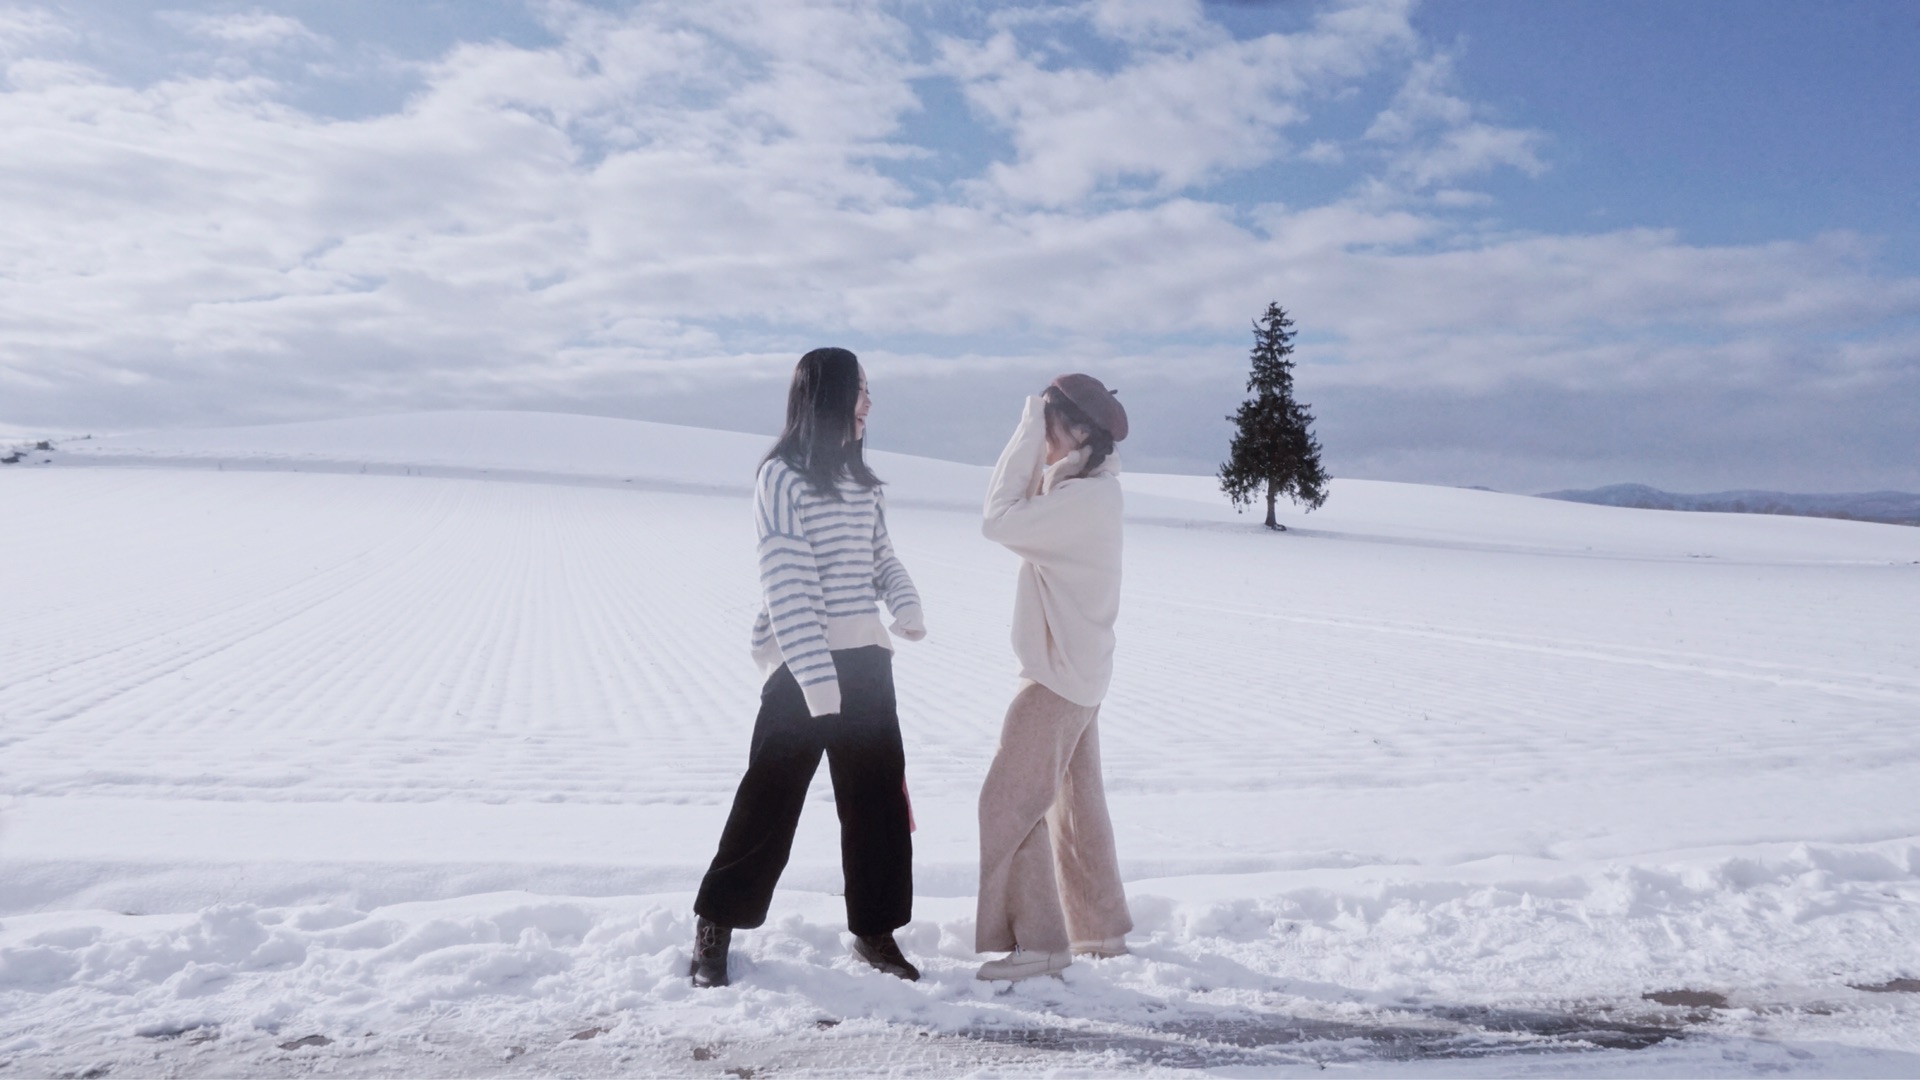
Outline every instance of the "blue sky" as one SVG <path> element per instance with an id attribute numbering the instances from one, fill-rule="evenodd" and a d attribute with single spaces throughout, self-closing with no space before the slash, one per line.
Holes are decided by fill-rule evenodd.
<path id="1" fill-rule="evenodd" d="M 1846 229 L 1884 238 L 1887 264 L 1910 274 L 1920 264 L 1920 79 L 1920 9 L 1911 3 L 1613 0 L 1452 0 L 1420 8 L 1412 22 L 1438 43 L 1458 43 L 1460 78 L 1478 100 L 1511 122 L 1550 133 L 1553 171 L 1535 182 L 1502 187 L 1503 216 L 1526 227 L 1546 229 L 1626 223 L 1673 228 L 1690 242 L 1745 243 L 1800 239 L 1813 230 Z"/>
<path id="2" fill-rule="evenodd" d="M 0 3 L 0 422 L 38 430 L 228 424 L 436 408 L 542 408 L 766 431 L 777 422 L 785 372 L 806 347 L 833 342 L 861 352 L 876 385 L 875 446 L 966 460 L 990 460 L 1025 393 L 1065 368 L 1101 373 L 1133 404 L 1130 466 L 1206 473 L 1219 458 L 1244 369 L 1250 318 L 1277 299 L 1300 330 L 1299 378 L 1335 474 L 1533 490 L 1639 480 L 1673 488 L 1920 489 L 1920 86 L 1920 6 L 1901 2 L 1406 0 L 1231 2 L 1136 0 L 979 5 L 931 0 L 716 0 L 698 5 L 559 2 Z"/>

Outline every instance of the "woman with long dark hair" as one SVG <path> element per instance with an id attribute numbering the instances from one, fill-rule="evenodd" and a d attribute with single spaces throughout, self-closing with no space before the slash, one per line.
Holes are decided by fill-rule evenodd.
<path id="1" fill-rule="evenodd" d="M 752 634 L 753 653 L 765 679 L 747 765 L 715 856 L 695 898 L 696 938 L 690 974 L 695 986 L 726 986 L 731 932 L 764 923 L 776 883 L 787 861 L 806 793 L 823 754 L 827 757 L 841 829 L 846 908 L 856 955 L 879 970 L 913 981 L 920 975 L 899 951 L 892 932 L 910 920 L 912 893 L 910 820 L 904 778 L 904 757 L 891 670 L 890 632 L 912 641 L 926 635 L 919 598 L 887 535 L 880 481 L 864 462 L 863 444 L 870 397 L 856 354 L 842 348 L 820 348 L 804 354 L 792 375 L 784 430 L 759 470 L 755 498 L 762 603 Z M 876 603 L 885 602 L 894 622 L 883 626 Z"/>
<path id="2" fill-rule="evenodd" d="M 1112 956 L 1127 952 L 1125 936 L 1131 927 L 1104 793 L 1096 721 L 1111 675 L 1120 587 L 1123 505 L 1114 446 L 1129 433 L 1126 413 L 1112 392 L 1092 376 L 1068 373 L 1028 400 L 1021 422 L 999 460 L 985 501 L 983 533 L 1021 556 L 1011 636 L 1022 679 L 1003 722 L 1000 744 L 981 792 L 979 807 L 981 861 L 975 950 L 1009 952 L 982 965 L 977 978 L 997 981 L 1057 973 L 1077 955 Z"/>

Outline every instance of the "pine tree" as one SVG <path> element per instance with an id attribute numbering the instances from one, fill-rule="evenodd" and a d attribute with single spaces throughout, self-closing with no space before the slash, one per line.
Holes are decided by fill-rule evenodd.
<path id="1" fill-rule="evenodd" d="M 1319 460 L 1321 445 L 1311 432 L 1313 417 L 1307 408 L 1293 399 L 1292 322 L 1278 303 L 1270 303 L 1263 317 L 1254 323 L 1255 340 L 1247 389 L 1251 395 L 1229 419 L 1236 423 L 1228 460 L 1218 472 L 1222 488 L 1239 511 L 1264 495 L 1267 528 L 1285 531 L 1275 518 L 1275 501 L 1281 494 L 1313 511 L 1325 503 L 1329 478 Z"/>

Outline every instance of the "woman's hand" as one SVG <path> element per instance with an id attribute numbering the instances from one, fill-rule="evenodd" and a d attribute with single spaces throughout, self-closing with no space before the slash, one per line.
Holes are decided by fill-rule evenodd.
<path id="1" fill-rule="evenodd" d="M 919 641 L 925 638 L 926 631 L 920 611 L 916 608 L 910 608 L 905 613 L 896 617 L 889 628 L 894 635 L 909 641 Z"/>

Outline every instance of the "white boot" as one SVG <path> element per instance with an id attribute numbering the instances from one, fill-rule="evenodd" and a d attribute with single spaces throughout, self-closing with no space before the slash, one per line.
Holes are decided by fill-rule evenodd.
<path id="1" fill-rule="evenodd" d="M 1130 953 L 1124 935 L 1102 939 L 1074 941 L 1071 946 L 1072 955 L 1104 959 L 1126 955 Z"/>
<path id="2" fill-rule="evenodd" d="M 986 962 L 977 973 L 977 979 L 985 981 L 1017 980 L 1045 974 L 1056 974 L 1072 963 L 1070 952 L 1044 952 L 1017 948 L 1003 958 Z"/>

